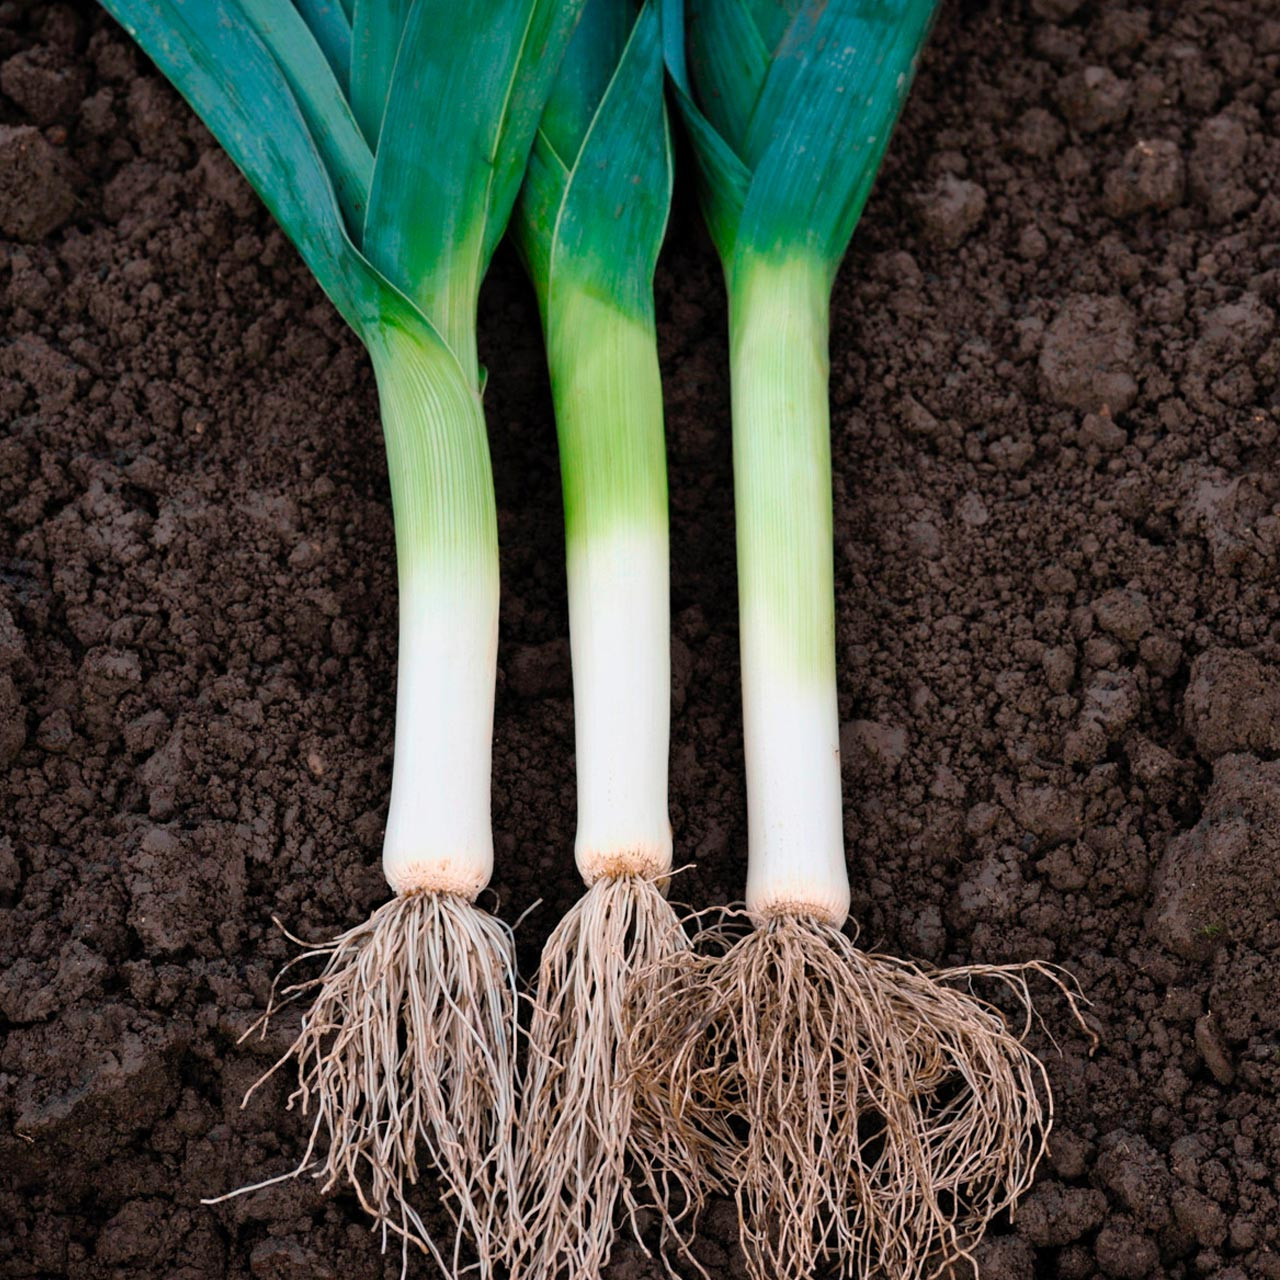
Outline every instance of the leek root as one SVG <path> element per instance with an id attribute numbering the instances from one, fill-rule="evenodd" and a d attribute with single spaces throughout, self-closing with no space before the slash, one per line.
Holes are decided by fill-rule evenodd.
<path id="1" fill-rule="evenodd" d="M 324 959 L 321 976 L 285 988 L 250 1032 L 261 1029 L 286 1004 L 310 999 L 298 1036 L 285 1055 L 248 1091 L 245 1102 L 280 1069 L 296 1059 L 298 1082 L 288 1104 L 314 1116 L 307 1146 L 296 1169 L 240 1191 L 248 1191 L 308 1172 L 321 1181 L 324 1192 L 348 1184 L 383 1231 L 423 1245 L 448 1275 L 461 1269 L 458 1248 L 464 1236 L 472 1241 L 483 1273 L 489 1273 L 506 1234 L 500 1228 L 511 1208 L 513 1063 L 510 1050 L 515 1034 L 514 946 L 509 927 L 454 893 L 422 893 L 393 897 L 364 922 L 328 943 L 312 946 L 289 965 Z M 429 1166 L 444 1186 L 441 1203 L 456 1225 L 453 1255 L 446 1259 L 411 1201 L 411 1189 Z"/>
<path id="2" fill-rule="evenodd" d="M 1052 1103 L 1043 1066 L 1009 1027 L 1001 1010 L 972 994 L 973 981 L 987 977 L 1007 986 L 1030 1019 L 1029 975 L 1042 973 L 1075 1000 L 1054 969 L 1034 963 L 1021 967 L 973 966 L 932 972 L 893 957 L 863 952 L 838 927 L 788 910 L 747 933 L 716 927 L 696 937 L 696 948 L 655 967 L 634 993 L 632 1063 L 639 1079 L 638 1125 L 665 1130 L 665 1161 L 687 1199 L 700 1205 L 710 1189 L 736 1198 L 750 1273 L 757 1278 L 812 1274 L 832 1260 L 841 1276 L 928 1276 L 944 1261 L 966 1254 L 989 1222 L 1029 1188 L 1052 1124 Z"/>

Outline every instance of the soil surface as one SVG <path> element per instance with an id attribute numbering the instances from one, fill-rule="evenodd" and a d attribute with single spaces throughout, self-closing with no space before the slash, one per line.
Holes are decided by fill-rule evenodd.
<path id="1" fill-rule="evenodd" d="M 865 943 L 932 962 L 1052 959 L 1078 975 L 1103 1042 L 1095 1056 L 1050 992 L 1035 1037 L 1059 1101 L 1052 1155 L 1013 1223 L 1000 1222 L 978 1253 L 988 1278 L 1280 1277 L 1280 443 L 1280 132 L 1280 18 L 1264 0 L 1172 0 L 1128 8 L 1100 0 L 1000 0 L 946 5 L 888 160 L 835 290 L 832 356 L 840 690 L 854 912 Z M 319 938 L 357 922 L 386 895 L 377 861 L 391 766 L 396 629 L 392 526 L 372 378 L 364 356 L 247 186 L 175 94 L 92 5 L 0 3 L 0 809 L 0 1277 L 317 1279 L 392 1276 L 352 1197 L 296 1181 L 210 1209 L 199 1198 L 290 1167 L 304 1131 L 279 1085 L 240 1110 L 241 1094 L 290 1036 L 288 1019 L 262 1044 L 235 1045 L 292 949 L 270 920 Z M 580 887 L 573 867 L 573 745 L 558 467 L 535 305 L 513 255 L 501 251 L 484 295 L 481 330 L 500 517 L 504 593 L 494 775 L 498 910 L 511 921 L 542 898 L 518 932 L 524 973 Z M 672 810 L 685 899 L 699 908 L 742 895 L 745 830 L 737 667 L 725 307 L 717 263 L 685 186 L 656 282 L 668 408 L 673 534 L 674 693 Z M 715 1276 L 740 1275 L 732 1212 L 720 1205 L 703 1227 L 703 1256 Z M 659 1269 L 624 1242 L 610 1277 L 658 1277 Z"/>

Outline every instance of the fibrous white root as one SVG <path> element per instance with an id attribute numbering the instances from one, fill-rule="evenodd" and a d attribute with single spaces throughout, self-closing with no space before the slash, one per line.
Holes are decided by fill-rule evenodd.
<path id="1" fill-rule="evenodd" d="M 995 1006 L 973 994 L 971 983 L 984 976 L 1005 983 L 1031 1018 L 1028 976 L 1040 972 L 1055 981 L 1076 1010 L 1075 995 L 1055 969 L 1038 963 L 1006 967 L 977 966 L 930 972 L 908 962 L 861 951 L 838 929 L 810 918 L 781 914 L 741 939 L 718 929 L 642 976 L 628 1004 L 631 1060 L 637 1083 L 637 1123 L 664 1134 L 660 1147 L 672 1177 L 695 1203 L 713 1188 L 736 1197 L 749 1271 L 758 1280 L 813 1274 L 821 1264 L 848 1278 L 891 1275 L 909 1280 L 932 1275 L 971 1250 L 987 1224 L 1029 1188 L 1052 1123 L 1052 1104 L 1045 1070 Z"/>
<path id="2" fill-rule="evenodd" d="M 634 1226 L 641 1201 L 633 1176 L 645 1182 L 647 1162 L 640 1158 L 629 1171 L 629 1160 L 648 1153 L 633 1149 L 631 1080 L 624 1058 L 626 1039 L 623 1004 L 633 974 L 667 961 L 688 944 L 683 930 L 652 876 L 625 874 L 596 880 L 555 929 L 542 952 L 529 1040 L 529 1061 L 521 1100 L 517 1142 L 518 1171 L 522 1189 L 522 1228 L 510 1260 L 512 1278 L 569 1276 L 570 1280 L 596 1280 L 609 1258 L 620 1208 Z M 657 1187 L 649 1183 L 647 1199 L 665 1216 L 665 1202 Z"/>
<path id="3" fill-rule="evenodd" d="M 514 947 L 509 927 L 457 894 L 418 893 L 394 898 L 361 924 L 326 944 L 315 945 L 288 965 L 275 986 L 294 965 L 316 958 L 327 960 L 321 976 L 277 991 L 254 1030 L 263 1029 L 283 1005 L 313 997 L 291 1049 L 246 1093 L 245 1101 L 290 1060 L 297 1060 L 297 1085 L 288 1102 L 314 1118 L 304 1155 L 290 1172 L 232 1193 L 236 1195 L 308 1172 L 322 1181 L 324 1191 L 349 1183 L 387 1242 L 389 1233 L 400 1236 L 405 1265 L 411 1244 L 429 1253 L 448 1276 L 472 1269 L 487 1277 L 505 1247 L 515 1196 L 513 1145 L 516 1023 Z M 444 1190 L 442 1205 L 455 1224 L 451 1242 L 437 1243 L 409 1196 L 425 1167 L 432 1167 Z"/>

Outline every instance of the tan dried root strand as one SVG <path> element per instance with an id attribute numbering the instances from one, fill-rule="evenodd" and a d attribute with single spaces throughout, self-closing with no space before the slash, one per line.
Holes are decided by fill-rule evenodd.
<path id="1" fill-rule="evenodd" d="M 1010 1029 L 1000 1011 L 967 989 L 975 977 L 1003 980 L 1032 1018 L 1026 975 L 1038 971 L 1056 982 L 1080 1017 L 1074 993 L 1050 966 L 969 967 L 929 973 L 908 962 L 862 952 L 840 931 L 810 918 L 777 917 L 737 942 L 720 928 L 699 936 L 697 947 L 657 967 L 637 983 L 628 1002 L 638 1126 L 668 1130 L 663 1151 L 672 1178 L 696 1198 L 700 1184 L 735 1195 L 749 1271 L 756 1280 L 812 1275 L 823 1263 L 847 1278 L 890 1275 L 908 1280 L 936 1274 L 970 1250 L 990 1221 L 1029 1188 L 1053 1120 L 1046 1070 Z"/>
<path id="2" fill-rule="evenodd" d="M 243 1103 L 290 1059 L 297 1059 L 298 1084 L 288 1102 L 315 1116 L 306 1149 L 296 1169 L 229 1194 L 236 1195 L 311 1171 L 327 1191 L 346 1181 L 381 1231 L 384 1252 L 390 1232 L 401 1237 L 404 1269 L 411 1244 L 423 1249 L 451 1277 L 473 1269 L 487 1277 L 504 1246 L 514 1195 L 515 960 L 510 928 L 458 895 L 422 893 L 398 897 L 379 908 L 367 921 L 291 962 L 277 979 L 267 1011 L 249 1032 L 262 1029 L 281 1006 L 314 995 L 291 1049 L 247 1092 Z M 455 1224 L 452 1242 L 439 1246 L 407 1197 L 426 1167 L 433 1167 L 445 1191 L 441 1202 Z M 275 991 L 292 966 L 313 958 L 328 959 L 321 977 Z M 464 1246 L 468 1238 L 477 1260 L 464 1265 Z"/>
<path id="3" fill-rule="evenodd" d="M 631 1080 L 624 1061 L 626 1038 L 623 1005 L 633 973 L 666 962 L 689 944 L 676 915 L 652 878 L 636 874 L 598 879 L 556 927 L 545 946 L 540 964 L 529 1041 L 529 1060 L 519 1109 L 517 1168 L 522 1190 L 522 1225 L 509 1259 L 512 1278 L 596 1280 L 609 1260 L 619 1208 L 624 1207 L 634 1229 L 641 1204 L 628 1172 L 632 1124 Z M 648 1199 L 666 1213 L 659 1189 L 650 1182 Z M 644 1181 L 646 1167 L 641 1161 L 636 1173 Z"/>

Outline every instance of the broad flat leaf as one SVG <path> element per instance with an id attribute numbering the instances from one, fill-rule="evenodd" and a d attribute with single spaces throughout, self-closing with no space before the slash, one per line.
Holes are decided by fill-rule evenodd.
<path id="1" fill-rule="evenodd" d="M 432 328 L 414 306 L 370 267 L 348 238 L 332 183 L 284 74 L 234 0 L 104 0 L 104 5 L 187 100 L 258 193 L 343 317 L 367 341 L 388 325 L 415 331 L 424 342 L 434 340 Z"/>
<path id="2" fill-rule="evenodd" d="M 741 252 L 769 256 L 804 249 L 825 261 L 834 274 L 872 185 L 935 9 L 933 0 L 692 0 L 664 0 L 665 55 L 698 158 L 704 212 L 727 269 Z M 776 40 L 746 123 L 741 108 L 755 75 L 748 19 L 764 49 Z M 684 33 L 697 5 L 697 58 L 688 53 Z M 730 76 L 740 77 L 741 92 L 727 109 L 723 85 Z"/>
<path id="3" fill-rule="evenodd" d="M 483 260 L 486 269 L 504 233 L 523 179 L 529 153 L 549 95 L 555 83 L 563 57 L 582 12 L 585 0 L 533 0 L 515 72 L 511 78 L 497 139 L 489 157 L 493 167 L 493 180 L 489 194 L 484 243 Z"/>
<path id="4" fill-rule="evenodd" d="M 364 240 L 368 258 L 422 308 L 474 380 L 478 379 L 474 329 L 479 285 L 510 214 L 542 111 L 583 0 L 417 0 L 407 21 L 390 88 L 381 139 L 377 149 Z"/>
<path id="5" fill-rule="evenodd" d="M 539 127 L 566 166 L 571 166 L 580 148 L 624 50 L 633 26 L 637 7 L 633 0 L 586 0 L 577 26 L 567 48 L 551 93 L 543 112 Z"/>
<path id="6" fill-rule="evenodd" d="M 803 0 L 747 0 L 747 5 L 770 58 L 780 43 L 793 16 L 800 11 L 804 4 Z"/>
<path id="7" fill-rule="evenodd" d="M 292 0 L 318 43 L 345 96 L 349 93 L 352 35 L 350 16 L 338 0 Z"/>
<path id="8" fill-rule="evenodd" d="M 704 217 L 722 259 L 727 262 L 732 256 L 737 235 L 738 224 L 750 185 L 751 174 L 728 143 L 699 108 L 688 72 L 686 49 L 684 0 L 661 0 L 661 18 L 664 58 L 686 126 L 692 140 L 698 169 L 700 194 Z"/>
<path id="9" fill-rule="evenodd" d="M 768 250 L 779 239 L 796 245 L 803 240 L 830 263 L 832 273 L 843 255 L 872 186 L 914 74 L 916 60 L 934 12 L 933 0 L 836 0 L 828 5 L 806 4 L 792 22 L 773 61 L 748 134 L 743 160 L 753 169 L 753 180 L 739 235 L 760 250 Z"/>
<path id="10" fill-rule="evenodd" d="M 405 26 L 415 0 L 353 0 L 350 64 L 350 97 L 353 112 L 371 149 L 376 151 L 393 72 Z M 436 104 L 442 123 L 447 120 L 447 113 L 440 104 Z M 466 9 L 465 0 L 459 0 L 458 8 Z"/>
<path id="11" fill-rule="evenodd" d="M 706 117 L 741 158 L 741 144 L 769 68 L 771 52 L 756 25 L 747 0 L 687 0 L 687 44 L 691 75 L 698 89 L 698 100 Z"/>
<path id="12" fill-rule="evenodd" d="M 563 284 L 586 290 L 624 314 L 651 321 L 653 312 L 652 278 L 667 219 L 672 184 L 672 158 L 663 98 L 663 70 L 657 7 L 650 2 L 637 16 L 569 171 L 556 171 L 540 135 L 535 155 L 514 222 L 520 246 L 540 296 L 549 343 L 557 312 L 556 292 Z M 614 44 L 616 30 L 593 27 L 599 46 L 575 39 L 565 57 L 599 64 Z M 587 15 L 596 7 L 611 7 L 629 19 L 631 6 L 623 0 L 588 0 Z M 553 204 L 546 189 L 559 179 L 560 200 Z M 571 72 L 575 94 L 583 78 Z"/>
<path id="13" fill-rule="evenodd" d="M 362 231 L 372 170 L 372 155 L 352 115 L 343 90 L 313 33 L 290 0 L 238 0 L 239 5 L 281 68 L 327 168 L 351 234 L 358 237 Z"/>

